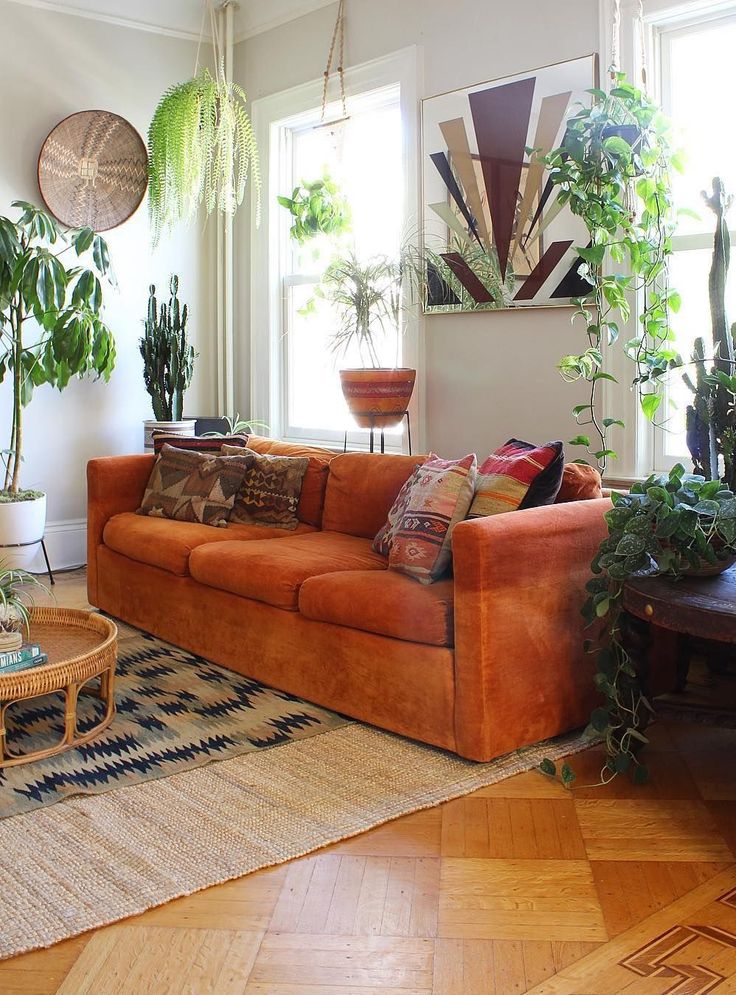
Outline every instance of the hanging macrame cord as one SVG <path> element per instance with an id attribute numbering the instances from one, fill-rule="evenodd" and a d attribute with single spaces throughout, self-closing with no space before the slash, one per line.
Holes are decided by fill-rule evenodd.
<path id="1" fill-rule="evenodd" d="M 345 0 L 340 0 L 334 29 L 330 45 L 326 67 L 323 76 L 323 88 L 321 120 L 324 124 L 326 113 L 329 78 L 332 72 L 332 67 L 336 44 L 338 44 L 338 63 L 336 70 L 339 80 L 343 119 L 347 118 L 347 110 L 344 80 L 344 62 Z"/>
<path id="2" fill-rule="evenodd" d="M 614 0 L 613 5 L 611 52 L 610 72 L 611 80 L 615 82 L 616 73 L 620 71 L 620 39 L 621 15 L 620 0 Z"/>

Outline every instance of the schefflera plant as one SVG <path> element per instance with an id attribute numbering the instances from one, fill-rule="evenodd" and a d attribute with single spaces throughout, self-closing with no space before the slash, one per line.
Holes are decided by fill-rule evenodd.
<path id="1" fill-rule="evenodd" d="M 674 345 L 669 314 L 679 309 L 680 296 L 669 287 L 667 265 L 675 222 L 671 186 L 671 170 L 682 168 L 679 156 L 671 144 L 669 123 L 657 104 L 618 73 L 609 93 L 592 88 L 592 104 L 580 108 L 568 121 L 562 145 L 542 158 L 552 183 L 558 189 L 557 200 L 585 223 L 589 243 L 574 247 L 580 259 L 579 273 L 591 290 L 574 300 L 573 319 L 584 323 L 586 346 L 580 354 L 563 356 L 557 367 L 568 382 L 585 381 L 589 388 L 588 399 L 572 410 L 579 427 L 586 429 L 569 442 L 584 447 L 602 471 L 616 454 L 609 442 L 610 428 L 625 426 L 621 417 L 600 418 L 598 388 L 602 381 L 616 381 L 605 368 L 605 349 L 615 344 L 631 314 L 631 299 L 636 292 L 641 302 L 639 335 L 624 342 L 623 349 L 634 365 L 632 383 L 638 391 L 642 409 L 647 418 L 654 421 L 663 399 L 663 375 L 682 362 Z M 611 263 L 622 271 L 609 270 Z"/>

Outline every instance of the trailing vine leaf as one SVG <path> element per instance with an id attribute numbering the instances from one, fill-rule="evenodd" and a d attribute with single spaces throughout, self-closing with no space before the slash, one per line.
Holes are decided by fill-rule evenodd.
<path id="1" fill-rule="evenodd" d="M 601 382 L 615 380 L 605 369 L 601 346 L 614 344 L 631 313 L 630 297 L 637 292 L 643 302 L 638 335 L 623 346 L 636 368 L 631 380 L 637 388 L 645 414 L 653 421 L 661 402 L 664 376 L 682 361 L 672 344 L 668 313 L 679 308 L 680 296 L 668 287 L 667 261 L 671 251 L 675 218 L 672 200 L 670 170 L 678 167 L 677 155 L 670 142 L 670 125 L 657 105 L 619 73 L 609 94 L 594 87 L 591 106 L 583 106 L 569 119 L 562 145 L 539 160 L 546 166 L 560 202 L 585 223 L 589 244 L 575 247 L 580 260 L 578 273 L 590 286 L 588 293 L 574 301 L 573 319 L 584 322 L 587 347 L 581 354 L 562 357 L 557 367 L 566 382 L 586 381 L 589 386 L 589 405 L 574 408 L 577 424 L 591 428 L 592 444 L 588 434 L 578 436 L 575 444 L 584 446 L 603 471 L 616 453 L 607 441 L 611 429 L 624 426 L 620 418 L 600 419 L 598 415 L 598 387 Z M 623 271 L 609 271 L 608 259 Z"/>

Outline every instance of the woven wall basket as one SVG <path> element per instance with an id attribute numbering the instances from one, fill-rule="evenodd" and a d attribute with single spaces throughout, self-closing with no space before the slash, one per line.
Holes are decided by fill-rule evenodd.
<path id="1" fill-rule="evenodd" d="M 89 110 L 72 114 L 61 121 L 47 136 L 40 151 L 38 163 L 38 184 L 43 199 L 49 210 L 58 220 L 71 227 L 87 226 L 98 232 L 114 228 L 126 221 L 136 210 L 144 197 L 148 181 L 147 154 L 144 142 L 133 126 L 119 115 L 102 110 Z"/>

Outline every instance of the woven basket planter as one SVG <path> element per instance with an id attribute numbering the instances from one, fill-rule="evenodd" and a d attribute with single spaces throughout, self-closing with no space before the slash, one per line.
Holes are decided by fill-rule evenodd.
<path id="1" fill-rule="evenodd" d="M 417 372 L 411 368 L 340 369 L 340 376 L 342 391 L 351 414 L 359 427 L 385 429 L 399 424 L 406 414 L 413 391 Z"/>

